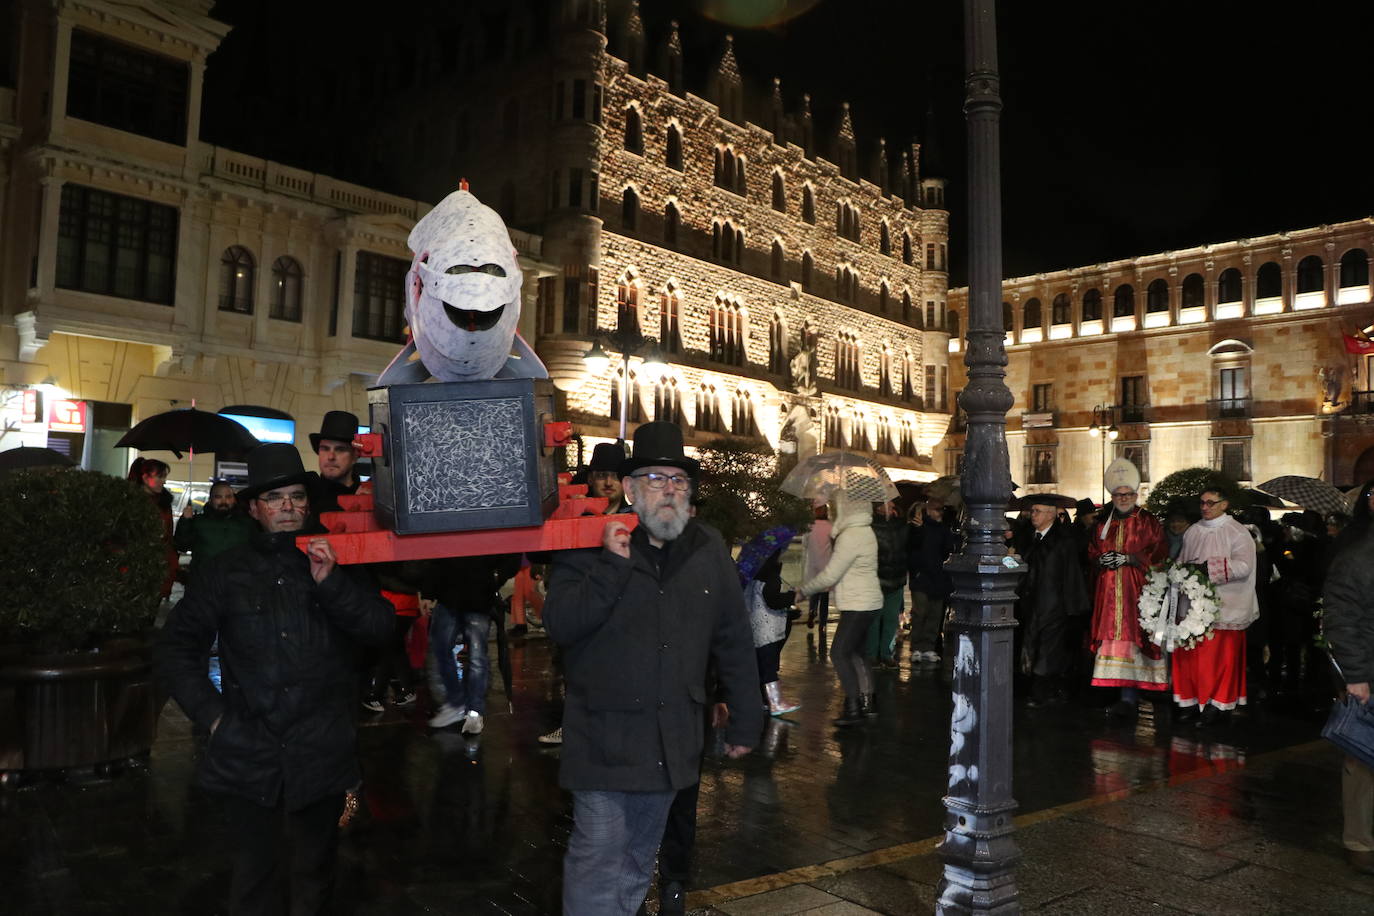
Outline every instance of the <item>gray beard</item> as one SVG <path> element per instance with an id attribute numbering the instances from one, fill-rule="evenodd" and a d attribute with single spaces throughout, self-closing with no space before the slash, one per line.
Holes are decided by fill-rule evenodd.
<path id="1" fill-rule="evenodd" d="M 683 532 L 690 518 L 688 507 L 684 505 L 681 509 L 675 509 L 672 517 L 667 519 L 657 514 L 646 514 L 646 510 L 642 509 L 637 503 L 634 507 L 636 513 L 647 532 L 652 538 L 662 541 L 671 541 L 677 539 Z"/>

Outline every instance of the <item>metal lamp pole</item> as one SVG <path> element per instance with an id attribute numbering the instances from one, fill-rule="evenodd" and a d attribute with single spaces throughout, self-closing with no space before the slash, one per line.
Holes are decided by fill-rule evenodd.
<path id="1" fill-rule="evenodd" d="M 1105 456 L 1108 441 L 1115 441 L 1119 435 L 1119 431 L 1115 421 L 1116 405 L 1100 405 L 1094 408 L 1093 422 L 1089 429 L 1089 436 L 1101 439 L 1100 453 L 1101 463 L 1101 477 L 1105 479 Z M 1110 501 L 1111 493 L 1106 493 L 1104 500 L 1104 505 Z M 1105 482 L 1103 486 L 1105 493 Z"/>
<path id="2" fill-rule="evenodd" d="M 1012 490 L 1004 424 L 1013 399 L 1004 382 L 1006 360 L 1001 314 L 1001 280 L 999 120 L 1002 107 L 997 66 L 994 0 L 964 0 L 968 151 L 970 285 L 966 361 L 968 380 L 959 400 L 968 417 L 965 470 L 960 481 L 967 509 L 964 550 L 946 564 L 956 586 L 953 596 L 955 649 L 949 778 L 944 839 L 939 850 L 945 868 L 938 888 L 937 913 L 1016 913 L 1020 911 L 1013 867 L 1020 856 L 1012 837 L 1012 679 L 1015 588 L 1025 566 L 1008 555 L 1003 539 L 1005 509 Z"/>

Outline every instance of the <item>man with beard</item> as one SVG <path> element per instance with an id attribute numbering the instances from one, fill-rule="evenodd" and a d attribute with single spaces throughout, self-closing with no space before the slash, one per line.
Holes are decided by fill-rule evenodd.
<path id="1" fill-rule="evenodd" d="M 1032 696 L 1027 705 L 1037 708 L 1063 702 L 1067 695 L 1066 677 L 1074 664 L 1074 648 L 1071 641 L 1071 633 L 1082 631 L 1072 626 L 1074 618 L 1080 618 L 1088 611 L 1088 601 L 1077 553 L 1076 540 L 1067 523 L 1062 524 L 1057 520 L 1060 496 L 1031 495 L 1020 500 L 1018 508 L 1029 508 L 1033 532 L 1024 552 L 1029 571 L 1021 584 L 1017 617 L 1025 632 L 1022 640 L 1020 665 L 1023 673 L 1031 677 Z"/>
<path id="2" fill-rule="evenodd" d="M 1089 559 L 1100 567 L 1095 589 L 1090 644 L 1095 656 L 1092 685 L 1120 687 L 1120 699 L 1106 710 L 1113 716 L 1126 717 L 1136 714 L 1139 689 L 1162 691 L 1168 686 L 1168 665 L 1161 650 L 1149 642 L 1139 623 L 1138 601 L 1149 569 L 1167 558 L 1167 544 L 1163 528 L 1153 515 L 1137 505 L 1140 473 L 1126 458 L 1117 458 L 1106 468 L 1104 485 L 1112 497 L 1112 508 L 1093 527 L 1089 541 Z"/>
<path id="3" fill-rule="evenodd" d="M 158 663 L 159 680 L 194 724 L 211 735 L 197 765 L 197 784 L 223 799 L 235 855 L 230 890 L 230 914 L 277 912 L 282 899 L 276 881 L 282 873 L 290 876 L 292 914 L 337 912 L 330 900 L 345 793 L 360 780 L 352 712 L 356 699 L 353 659 L 359 645 L 378 645 L 391 633 L 393 610 L 375 591 L 359 584 L 357 570 L 340 567 L 327 538 L 311 538 L 304 552 L 296 546 L 310 510 L 307 486 L 315 475 L 306 472 L 295 446 L 265 443 L 250 451 L 247 460 L 249 484 L 239 495 L 261 529 L 248 541 L 201 564 L 162 632 Z M 203 659 L 218 633 L 222 683 L 211 682 Z"/>
<path id="4" fill-rule="evenodd" d="M 728 757 L 747 755 L 763 727 L 754 650 L 738 576 L 720 534 L 691 517 L 690 499 L 699 463 L 685 456 L 681 430 L 673 423 L 651 422 L 635 430 L 633 456 L 621 465 L 622 484 L 640 523 L 631 533 L 622 519 L 607 519 L 601 550 L 565 551 L 554 556 L 545 608 L 545 629 L 563 648 L 567 683 L 560 784 L 574 795 L 574 825 L 564 863 L 563 912 L 569 916 L 630 916 L 638 910 L 652 877 L 656 853 L 675 793 L 697 781 L 704 736 L 707 666 L 713 664 L 722 696 L 732 712 L 725 736 Z"/>
<path id="5" fill-rule="evenodd" d="M 205 561 L 230 548 L 248 541 L 257 528 L 253 520 L 236 509 L 237 503 L 232 486 L 224 481 L 217 481 L 212 486 L 202 514 L 194 515 L 189 504 L 175 530 L 174 543 L 176 550 L 191 553 L 191 562 L 188 572 L 192 572 Z"/>

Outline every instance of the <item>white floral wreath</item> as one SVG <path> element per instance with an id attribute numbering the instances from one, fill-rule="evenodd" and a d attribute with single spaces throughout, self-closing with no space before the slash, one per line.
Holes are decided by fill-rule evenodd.
<path id="1" fill-rule="evenodd" d="M 1215 585 L 1204 571 L 1196 565 L 1171 562 L 1148 572 L 1139 600 L 1140 625 L 1146 637 L 1166 651 L 1192 648 L 1214 635 L 1213 628 L 1220 614 L 1220 603 Z M 1188 611 L 1181 620 L 1175 620 L 1180 593 L 1188 599 Z"/>

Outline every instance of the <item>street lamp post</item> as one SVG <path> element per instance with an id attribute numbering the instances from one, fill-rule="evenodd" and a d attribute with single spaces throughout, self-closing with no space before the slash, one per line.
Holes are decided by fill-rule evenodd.
<path id="1" fill-rule="evenodd" d="M 631 355 L 642 354 L 641 372 L 649 373 L 664 368 L 657 342 L 647 337 L 635 326 L 621 326 L 606 336 L 607 341 L 621 355 L 622 367 L 619 401 L 619 440 L 623 443 L 626 439 L 626 431 Z M 604 374 L 610 363 L 610 356 L 601 346 L 599 340 L 595 340 L 583 358 L 589 374 L 594 377 Z"/>
<path id="2" fill-rule="evenodd" d="M 1117 406 L 1100 404 L 1094 408 L 1093 421 L 1088 430 L 1090 436 L 1101 440 L 1100 456 L 1101 460 L 1101 477 L 1105 478 L 1105 457 L 1108 443 L 1116 440 L 1120 434 L 1115 421 Z M 1111 494 L 1107 493 L 1104 499 L 1104 505 L 1109 501 Z"/>
<path id="3" fill-rule="evenodd" d="M 938 889 L 938 913 L 1014 913 L 1020 909 L 1013 868 L 1020 855 L 1013 840 L 1011 696 L 1015 588 L 1025 566 L 1007 553 L 1003 538 L 1006 506 L 1012 491 L 1004 424 L 1013 399 L 1004 381 L 1006 360 L 1001 310 L 1001 279 L 999 121 L 1002 107 L 997 66 L 994 0 L 964 0 L 968 152 L 970 284 L 966 360 L 969 378 L 959 400 L 968 418 L 965 470 L 960 481 L 967 510 L 965 549 L 946 564 L 956 586 L 953 596 L 955 649 L 949 775 L 944 839 L 939 850 L 945 867 Z"/>

